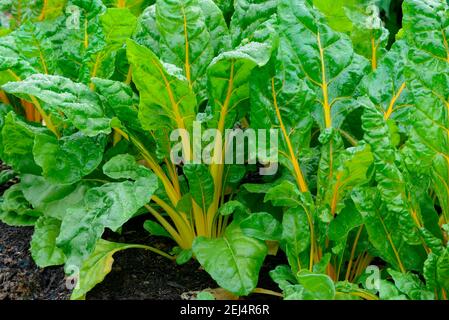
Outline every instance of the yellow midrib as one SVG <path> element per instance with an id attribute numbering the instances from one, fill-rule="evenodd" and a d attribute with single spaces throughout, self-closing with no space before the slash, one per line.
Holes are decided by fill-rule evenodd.
<path id="1" fill-rule="evenodd" d="M 331 128 L 332 126 L 331 111 L 330 113 L 331 106 L 329 105 L 328 86 L 327 80 L 326 77 L 326 72 L 324 56 L 324 50 L 321 43 L 320 33 L 318 31 L 317 36 L 317 42 L 319 50 L 321 67 L 322 74 L 321 85 L 320 85 L 322 90 L 323 98 L 323 106 L 325 119 L 325 127 L 327 128 Z"/>
<path id="2" fill-rule="evenodd" d="M 189 83 L 189 86 L 192 87 L 191 78 L 191 68 L 189 58 L 189 42 L 187 28 L 187 18 L 186 16 L 184 6 L 180 9 L 182 10 L 183 18 L 184 35 L 185 41 L 185 67 L 186 77 Z"/>
<path id="3" fill-rule="evenodd" d="M 41 12 L 41 13 L 38 19 L 40 20 L 38 21 L 41 21 L 45 19 L 46 12 L 48 4 L 48 0 L 44 0 L 43 2 L 43 6 Z"/>
<path id="4" fill-rule="evenodd" d="M 271 86 L 273 99 L 273 103 L 278 121 L 289 151 L 290 155 L 290 160 L 293 166 L 297 182 L 301 192 L 307 192 L 308 190 L 307 184 L 305 180 L 297 158 L 296 157 L 288 134 L 284 124 L 280 113 L 280 109 L 278 105 L 277 98 L 277 94 L 275 88 L 274 77 L 271 80 Z"/>
<path id="5" fill-rule="evenodd" d="M 372 52 L 371 63 L 372 69 L 374 72 L 377 68 L 377 45 L 375 44 L 375 40 L 373 36 L 371 38 L 371 44 Z"/>
<path id="6" fill-rule="evenodd" d="M 394 111 L 394 107 L 396 103 L 403 91 L 406 87 L 406 83 L 404 81 L 400 87 L 399 89 L 390 101 L 389 106 L 387 110 L 384 114 L 384 120 L 388 120 L 393 112 Z"/>

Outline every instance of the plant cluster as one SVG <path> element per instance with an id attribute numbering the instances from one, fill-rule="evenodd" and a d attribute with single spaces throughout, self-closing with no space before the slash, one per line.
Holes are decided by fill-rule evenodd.
<path id="1" fill-rule="evenodd" d="M 20 182 L 6 191 L 0 201 L 0 220 L 14 226 L 35 226 L 30 250 L 37 265 L 44 267 L 64 264 L 66 273 L 79 279 L 71 298 L 81 299 L 110 272 L 114 253 L 130 248 L 147 249 L 182 264 L 195 258 L 221 287 L 239 297 L 255 292 L 275 294 L 257 286 L 260 271 L 267 255 L 285 255 L 285 263 L 269 272 L 285 299 L 447 299 L 449 284 L 449 62 L 449 7 L 445 0 L 405 0 L 399 15 L 400 2 L 381 0 L 232 0 L 46 0 L 36 1 L 8 0 L 0 2 L 0 159 L 12 167 Z M 279 167 L 276 175 L 259 175 L 260 164 L 227 164 L 222 161 L 229 151 L 224 131 L 231 128 L 279 130 Z M 106 229 L 119 233 L 125 223 L 141 214 L 149 217 L 142 227 L 152 235 L 171 238 L 176 245 L 170 254 L 143 244 L 116 243 L 102 239 Z M 218 134 L 201 143 L 214 160 L 209 164 L 192 161 L 193 142 L 181 135 L 182 163 L 173 163 L 171 153 L 178 144 L 169 138 L 174 129 L 193 134 L 195 121 L 200 122 L 202 130 L 214 129 Z M 1 182 L 11 179 L 12 171 L 3 172 Z"/>

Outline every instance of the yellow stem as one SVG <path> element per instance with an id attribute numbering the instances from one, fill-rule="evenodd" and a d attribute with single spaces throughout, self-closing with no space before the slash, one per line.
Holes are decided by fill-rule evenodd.
<path id="1" fill-rule="evenodd" d="M 10 102 L 6 94 L 3 90 L 0 90 L 0 100 L 3 104 L 10 105 Z"/>
<path id="2" fill-rule="evenodd" d="M 373 36 L 371 39 L 372 56 L 371 61 L 372 71 L 373 69 L 373 71 L 377 69 L 377 45 L 375 44 L 375 40 Z"/>
<path id="3" fill-rule="evenodd" d="M 361 225 L 356 235 L 352 248 L 348 265 L 345 277 L 345 280 L 348 280 L 350 275 L 355 252 L 360 236 L 363 229 L 364 225 Z"/>
<path id="4" fill-rule="evenodd" d="M 38 21 L 41 21 L 45 19 L 46 11 L 48 3 L 48 0 L 44 0 L 43 2 L 43 6 L 41 12 L 41 13 L 38 19 L 40 20 Z"/>
<path id="5" fill-rule="evenodd" d="M 126 84 L 130 84 L 132 80 L 132 66 L 129 66 L 128 72 L 127 75 L 125 82 Z"/>
<path id="6" fill-rule="evenodd" d="M 145 205 L 146 208 L 158 221 L 166 230 L 173 238 L 179 246 L 185 249 L 187 249 L 189 246 L 185 244 L 183 240 L 178 233 L 165 218 L 161 215 L 154 209 L 150 206 L 149 205 Z"/>
<path id="7" fill-rule="evenodd" d="M 252 292 L 252 293 L 265 294 L 279 297 L 283 297 L 283 294 L 278 292 L 267 289 L 259 288 L 255 288 Z"/>

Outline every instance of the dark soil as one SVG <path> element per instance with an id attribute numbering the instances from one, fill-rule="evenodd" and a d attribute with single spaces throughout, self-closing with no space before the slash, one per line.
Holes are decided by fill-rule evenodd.
<path id="1" fill-rule="evenodd" d="M 41 269 L 36 266 L 31 257 L 29 250 L 29 245 L 33 231 L 33 227 L 10 227 L 0 222 L 0 300 L 6 299 L 10 300 L 25 299 L 44 299 L 48 300 L 59 299 L 67 299 L 70 293 L 65 288 L 64 274 L 61 267 L 52 267 Z"/>
<path id="2" fill-rule="evenodd" d="M 114 255 L 115 262 L 109 275 L 88 294 L 86 298 L 95 300 L 114 299 L 120 300 L 133 299 L 171 300 L 195 296 L 191 293 L 209 288 L 217 288 L 217 285 L 195 260 L 179 267 L 175 262 L 145 250 L 133 249 L 119 252 Z M 66 281 L 62 267 L 50 267 L 41 269 L 35 265 L 29 251 L 30 243 L 33 232 L 33 227 L 11 227 L 0 222 L 0 300 L 5 299 L 17 300 L 24 299 L 57 300 L 70 298 L 70 291 L 65 288 Z M 140 243 L 153 246 L 169 253 L 174 244 L 170 240 L 157 237 L 152 237 L 141 228 L 145 217 L 137 217 L 124 226 L 121 235 L 107 231 L 104 238 L 113 241 L 128 243 Z M 267 274 L 285 259 L 270 256 L 264 265 L 260 276 L 259 287 L 279 291 Z M 0 187 L 0 195 L 10 186 L 18 181 L 11 181 Z M 266 299 L 274 297 L 265 295 L 254 294 L 249 299 Z M 0 171 L 6 169 L 0 162 Z"/>

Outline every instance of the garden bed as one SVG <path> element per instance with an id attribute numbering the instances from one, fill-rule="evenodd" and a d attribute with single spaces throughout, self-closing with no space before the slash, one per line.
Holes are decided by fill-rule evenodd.
<path id="1" fill-rule="evenodd" d="M 117 299 L 137 299 L 168 300 L 187 299 L 195 297 L 195 292 L 210 288 L 217 288 L 216 284 L 195 260 L 181 266 L 163 257 L 145 250 L 134 249 L 119 252 L 114 255 L 114 262 L 111 273 L 106 276 L 105 280 L 88 293 L 86 299 L 100 300 Z M 43 269 L 36 266 L 31 256 L 30 250 L 30 243 L 33 232 L 33 227 L 13 227 L 0 222 L 0 300 L 16 300 L 31 299 L 54 300 L 65 300 L 70 298 L 70 291 L 66 287 L 66 280 L 63 267 L 48 267 Z M 125 225 L 121 235 L 110 232 L 105 234 L 105 239 L 127 243 L 140 243 L 150 245 L 168 252 L 173 245 L 169 240 L 151 236 L 141 228 L 144 218 L 135 218 Z M 279 258 L 271 257 L 263 270 L 265 275 L 260 278 L 260 286 L 275 290 L 276 286 L 269 278 L 267 274 Z M 0 187 L 0 195 L 17 181 L 13 180 Z M 270 298 L 267 296 L 253 294 L 252 298 Z M 0 161 L 0 172 L 7 169 Z"/>

